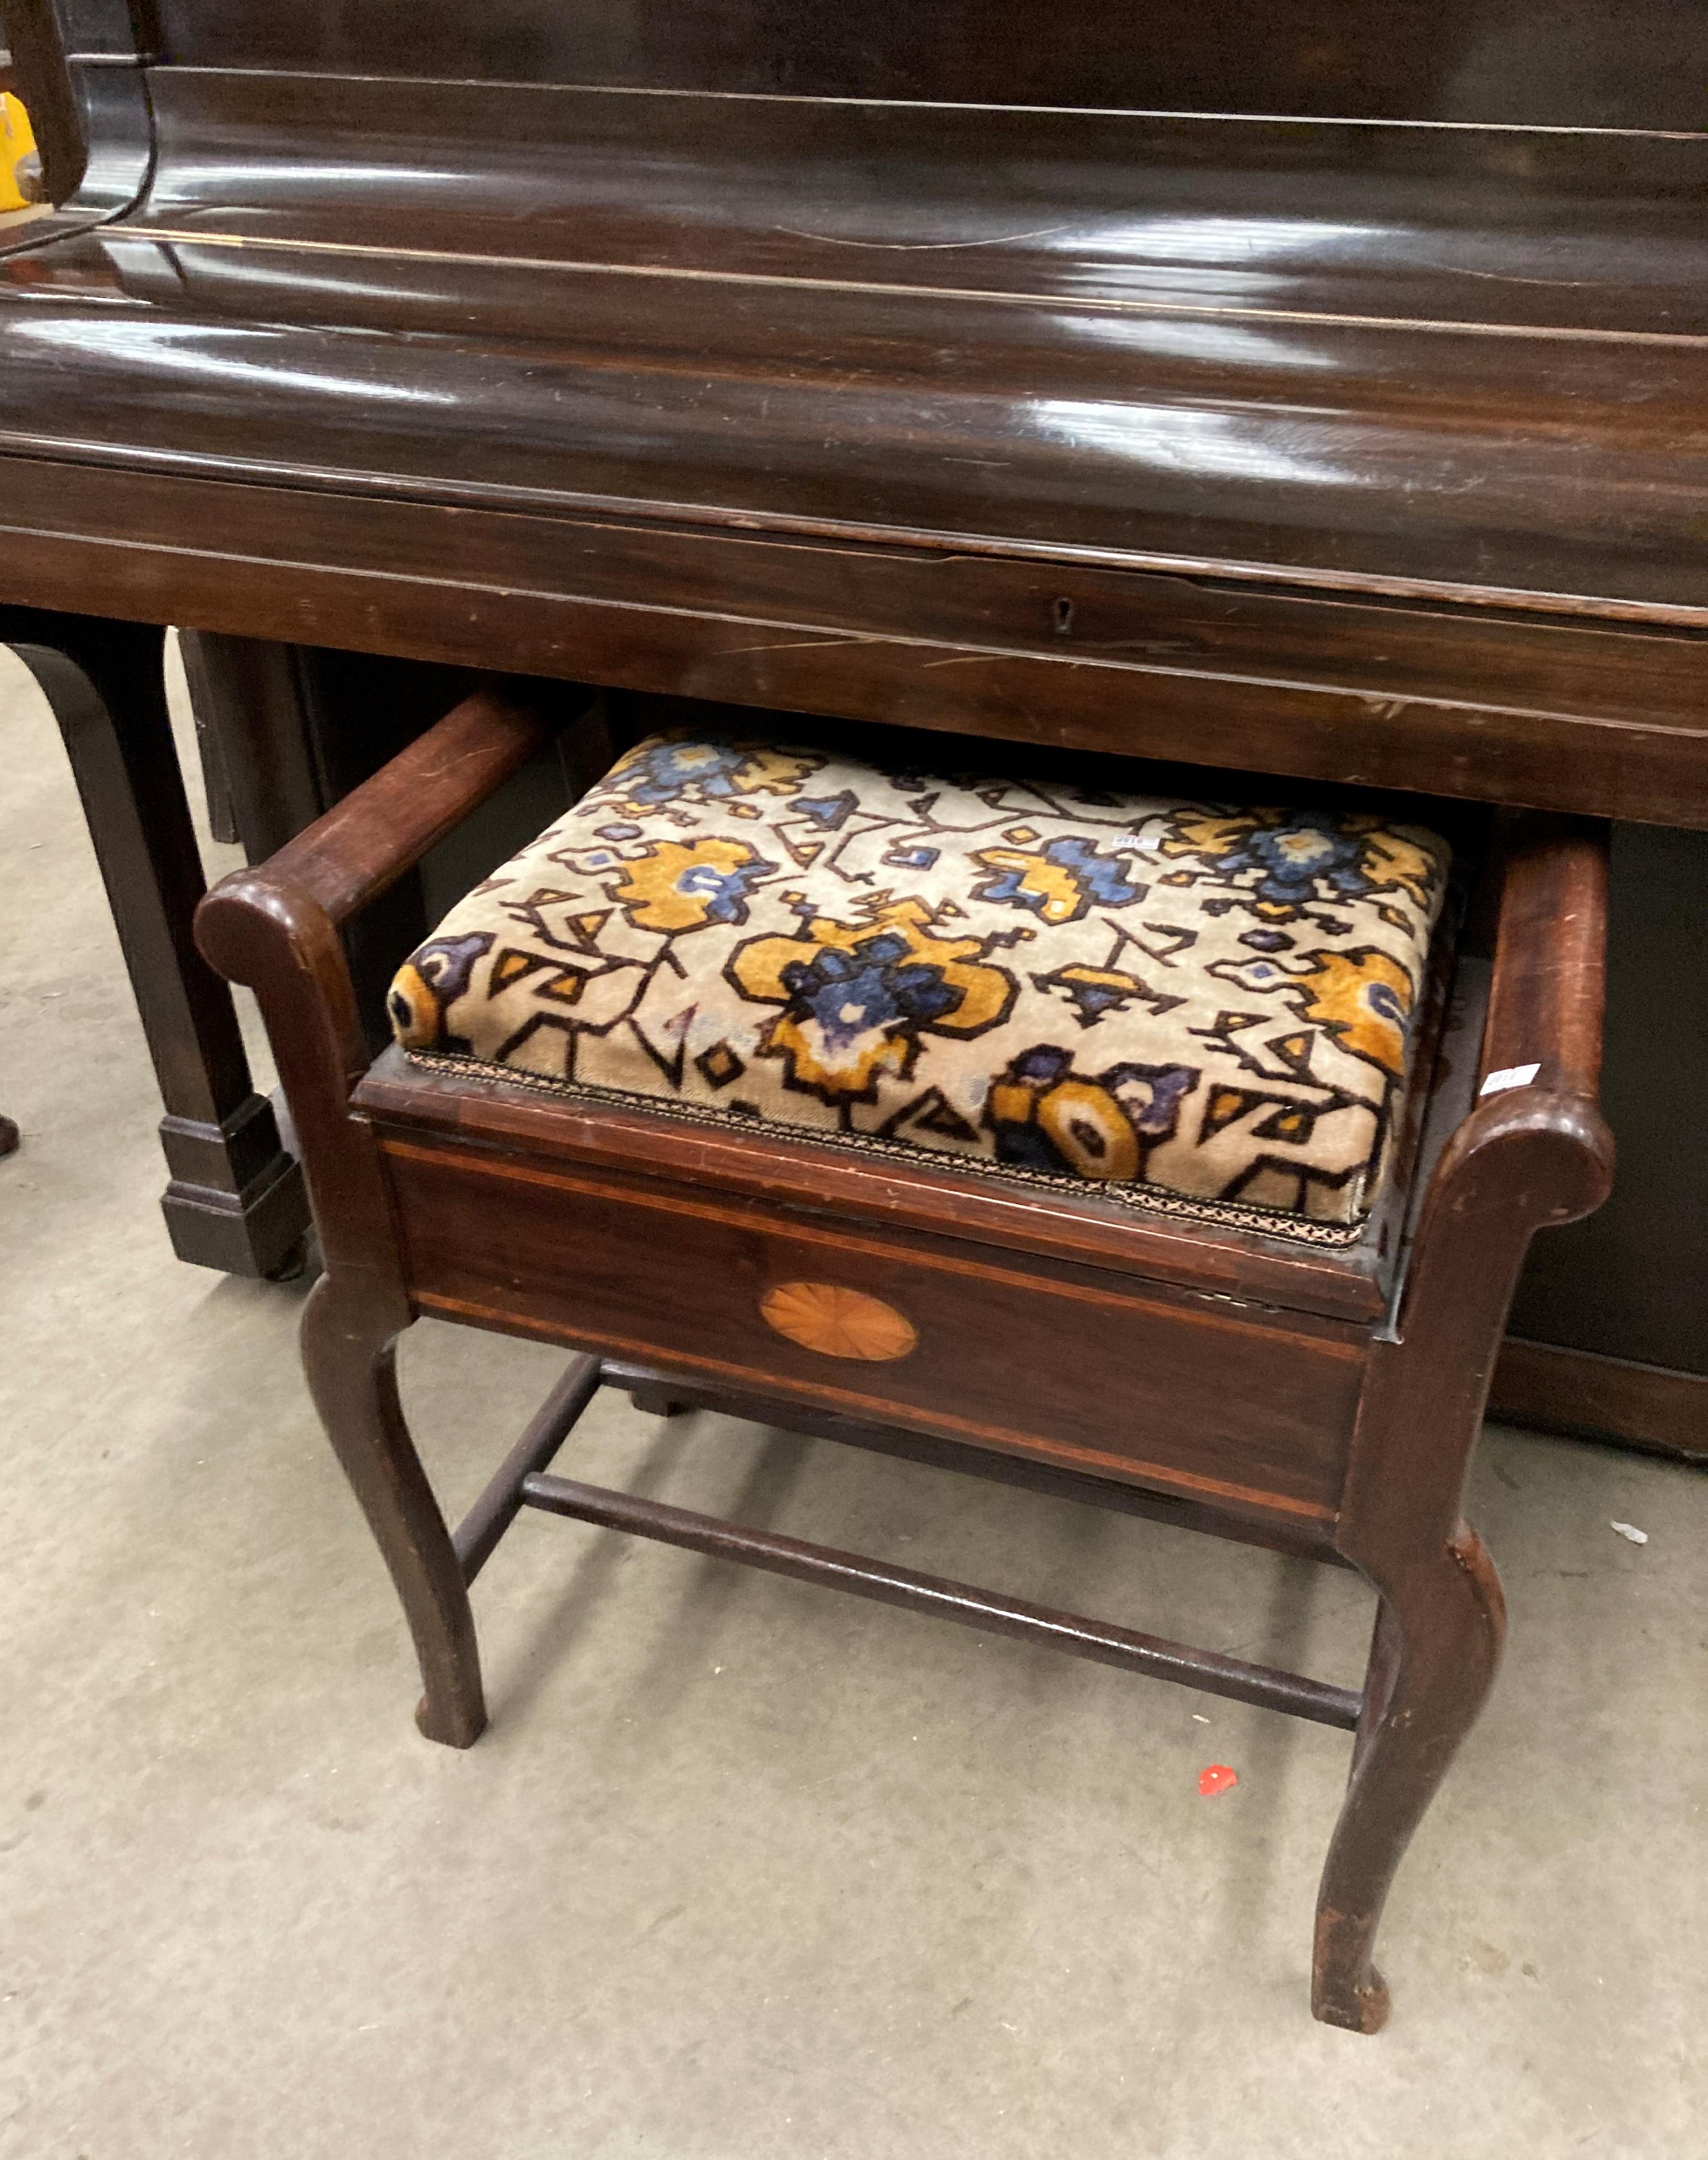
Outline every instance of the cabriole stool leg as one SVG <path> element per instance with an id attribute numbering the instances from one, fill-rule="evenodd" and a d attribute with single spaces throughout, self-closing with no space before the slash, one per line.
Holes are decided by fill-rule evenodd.
<path id="1" fill-rule="evenodd" d="M 395 1366 L 396 1325 L 387 1301 L 378 1318 L 361 1283 L 334 1272 L 318 1283 L 305 1307 L 301 1342 L 306 1373 L 317 1410 L 390 1571 L 412 1634 L 425 1689 L 417 1721 L 426 1737 L 465 1748 L 480 1737 L 486 1721 L 475 1629 L 465 1583 L 444 1521 L 413 1444 L 399 1402 Z"/>
<path id="2" fill-rule="evenodd" d="M 1371 1653 L 1365 1709 L 1356 1740 L 1350 1784 L 1325 1867 L 1318 1898 L 1313 1980 L 1313 2014 L 1326 2022 L 1368 2034 L 1380 2030 L 1390 2007 L 1387 1986 L 1372 1961 L 1382 1908 L 1398 1866 L 1461 1742 L 1477 1716 L 1493 1681 L 1504 1636 L 1504 1605 L 1498 1575 L 1479 1538 L 1462 1523 L 1451 1544 L 1391 1584 L 1380 1586 L 1384 1599 Z"/>

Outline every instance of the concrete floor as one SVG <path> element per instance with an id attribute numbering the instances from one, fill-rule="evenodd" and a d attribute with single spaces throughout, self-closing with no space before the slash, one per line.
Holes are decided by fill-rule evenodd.
<path id="1" fill-rule="evenodd" d="M 1395 2016 L 1373 2042 L 1312 2024 L 1306 1977 L 1315 1880 L 1347 1768 L 1345 1737 L 547 1518 L 524 1518 L 477 1590 L 495 1724 L 466 1755 L 418 1739 L 411 1663 L 397 1610 L 299 1385 L 293 1337 L 303 1290 L 228 1281 L 174 1263 L 160 1225 L 150 1075 L 57 737 L 20 667 L 0 653 L 0 1101 L 24 1127 L 23 1150 L 0 1167 L 0 1456 L 8 1534 L 0 1594 L 0 2153 L 7 2160 L 398 2160 L 660 2156 L 665 2160 L 1191 2157 L 1698 2155 L 1706 2147 L 1702 1820 L 1708 1481 L 1676 1467 L 1509 1431 L 1489 1434 L 1473 1508 L 1505 1571 L 1513 1631 L 1505 1674 L 1400 1879 L 1384 1939 Z M 663 1425 L 603 1398 L 575 1450 L 590 1475 L 1352 1681 L 1369 1624 L 1368 1595 L 1333 1573 L 706 1418 Z M 453 1506 L 471 1496 L 556 1369 L 553 1353 L 427 1323 L 407 1343 L 406 1389 L 432 1469 Z M 1202 1799 L 1198 1771 L 1232 1764 L 1238 1788 Z"/>

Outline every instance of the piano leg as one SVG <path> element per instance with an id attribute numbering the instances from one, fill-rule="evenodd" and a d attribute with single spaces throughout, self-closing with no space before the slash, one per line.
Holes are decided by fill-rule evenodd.
<path id="1" fill-rule="evenodd" d="M 159 1129 L 171 1178 L 162 1202 L 174 1249 L 182 1259 L 232 1273 L 265 1277 L 289 1269 L 309 1222 L 307 1202 L 298 1164 L 283 1149 L 271 1103 L 255 1093 L 230 992 L 195 952 L 190 923 L 205 882 L 166 708 L 160 627 L 0 606 L 0 641 L 17 650 L 45 693 L 63 735 L 110 901 L 166 1112 Z"/>
<path id="2" fill-rule="evenodd" d="M 191 702 L 202 740 L 204 763 L 219 771 L 234 835 L 251 864 L 264 861 L 449 711 L 474 685 L 466 671 L 224 635 L 184 633 L 179 641 Z M 431 927 L 418 874 L 413 871 L 343 930 L 344 941 L 370 1051 L 376 1056 L 391 1037 L 384 1005 L 392 975 Z"/>

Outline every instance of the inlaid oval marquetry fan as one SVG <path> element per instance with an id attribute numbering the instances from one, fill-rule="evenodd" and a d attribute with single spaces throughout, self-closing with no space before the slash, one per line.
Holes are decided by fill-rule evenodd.
<path id="1" fill-rule="evenodd" d="M 880 1300 L 842 1285 L 793 1280 L 774 1287 L 761 1300 L 761 1316 L 776 1332 L 802 1347 L 833 1358 L 874 1362 L 890 1361 L 906 1356 L 917 1344 L 917 1331 L 902 1313 Z"/>

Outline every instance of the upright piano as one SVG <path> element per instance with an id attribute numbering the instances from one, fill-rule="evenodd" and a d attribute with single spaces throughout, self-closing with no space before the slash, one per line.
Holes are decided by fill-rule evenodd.
<path id="1" fill-rule="evenodd" d="M 1621 820 L 1610 1104 L 1627 1166 L 1613 1208 L 1550 1247 L 1522 1301 L 1506 1399 L 1538 1415 L 1602 1391 L 1579 1421 L 1708 1449 L 1708 1151 L 1703 1149 L 1708 769 L 1708 8 L 1657 0 L 0 0 L 54 208 L 0 228 L 0 635 L 30 657 L 64 722 L 163 1080 L 173 1233 L 186 1256 L 265 1270 L 301 1230 L 301 1197 L 268 1104 L 252 1090 L 228 1005 L 187 943 L 198 875 L 157 682 L 161 626 L 183 626 L 278 830 L 387 751 L 374 702 L 432 702 L 423 662 L 1530 805 Z"/>

